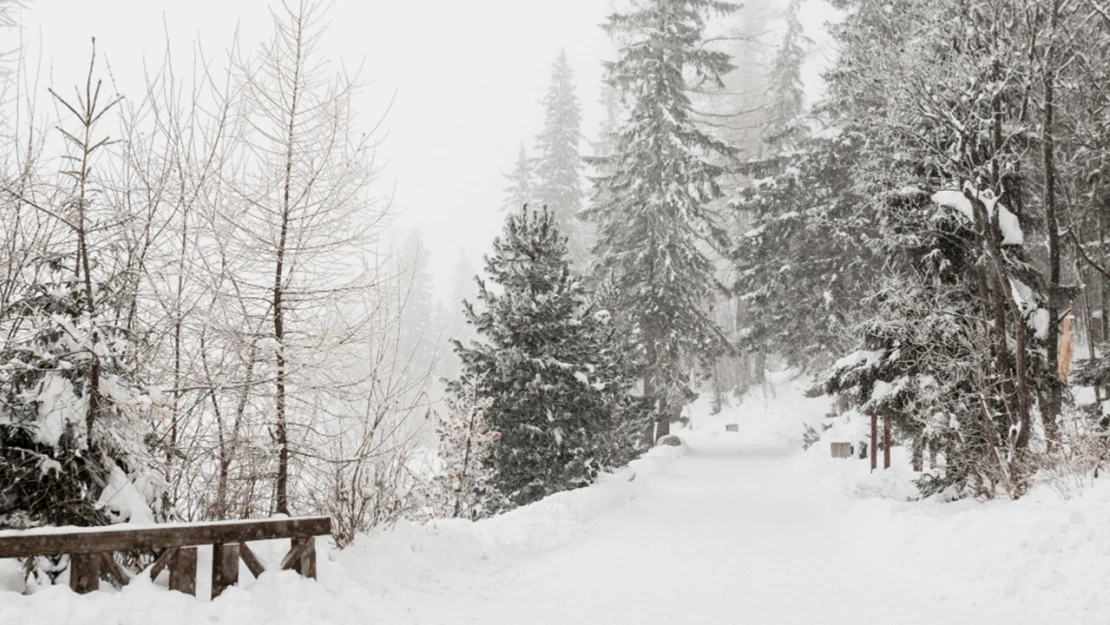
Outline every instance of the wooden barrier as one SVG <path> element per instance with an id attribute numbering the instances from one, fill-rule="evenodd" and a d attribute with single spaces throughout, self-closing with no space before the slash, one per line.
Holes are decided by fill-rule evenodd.
<path id="1" fill-rule="evenodd" d="M 16 532 L 0 532 L 0 559 L 70 554 L 70 586 L 75 592 L 86 593 L 98 589 L 101 573 L 107 574 L 121 586 L 128 584 L 132 576 L 111 556 L 112 552 L 139 549 L 162 549 L 161 553 L 148 569 L 152 580 L 168 567 L 170 572 L 169 588 L 192 595 L 196 594 L 197 545 L 213 545 L 212 576 L 212 599 L 238 582 L 239 560 L 243 561 L 254 576 L 262 575 L 265 567 L 247 545 L 248 541 L 290 539 L 292 547 L 281 563 L 282 570 L 295 570 L 304 577 L 316 578 L 315 536 L 331 535 L 331 520 L 327 517 L 309 517 L 203 523 L 167 524 L 141 528 L 108 526 L 67 531 L 63 528 L 45 528 Z"/>
<path id="2" fill-rule="evenodd" d="M 870 424 L 871 436 L 870 447 L 871 455 L 870 460 L 872 473 L 876 470 L 877 466 L 878 444 L 878 413 L 873 413 L 869 415 L 871 420 Z M 891 437 L 889 416 L 884 416 L 883 421 L 883 439 L 884 469 L 889 469 L 891 462 Z"/>

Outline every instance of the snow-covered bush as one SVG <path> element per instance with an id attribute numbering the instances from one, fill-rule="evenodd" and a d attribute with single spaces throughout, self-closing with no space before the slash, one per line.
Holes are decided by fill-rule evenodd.
<path id="1" fill-rule="evenodd" d="M 449 399 L 447 411 L 439 417 L 438 473 L 423 488 L 425 514 L 433 518 L 464 518 L 474 520 L 488 516 L 493 512 L 504 507 L 506 502 L 497 501 L 498 495 L 492 484 L 493 471 L 488 462 L 494 446 L 501 436 L 498 432 L 490 430 L 485 417 L 493 402 L 492 397 L 481 399 L 472 398 L 468 400 L 457 398 Z"/>

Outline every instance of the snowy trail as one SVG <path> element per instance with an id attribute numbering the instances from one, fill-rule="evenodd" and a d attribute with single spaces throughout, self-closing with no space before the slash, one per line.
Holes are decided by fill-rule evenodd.
<path id="1" fill-rule="evenodd" d="M 792 450 L 764 445 L 732 444 L 703 440 L 691 442 L 689 454 L 653 480 L 650 488 L 624 506 L 594 521 L 582 541 L 457 586 L 423 602 L 410 614 L 413 623 L 556 624 L 590 623 L 619 624 L 729 623 L 822 624 L 855 623 L 868 618 L 889 623 L 977 623 L 1039 624 L 1060 621 L 1060 613 L 1045 606 L 1013 606 L 990 601 L 979 604 L 968 588 L 946 588 L 935 567 L 926 582 L 914 570 L 914 554 L 891 554 L 881 539 L 868 556 L 867 533 L 852 530 L 843 514 L 848 508 L 813 491 L 797 477 Z"/>

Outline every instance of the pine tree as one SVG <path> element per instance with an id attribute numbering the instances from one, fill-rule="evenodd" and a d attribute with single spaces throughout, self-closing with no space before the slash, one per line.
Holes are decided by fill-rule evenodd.
<path id="1" fill-rule="evenodd" d="M 467 318 L 482 337 L 467 347 L 456 341 L 456 351 L 463 364 L 463 373 L 448 386 L 456 400 L 491 400 L 484 418 L 490 429 L 501 435 L 488 459 L 495 491 L 513 505 L 524 505 L 552 493 L 589 484 L 615 453 L 609 446 L 621 421 L 633 418 L 634 409 L 627 394 L 624 350 L 616 339 L 608 312 L 593 307 L 580 279 L 570 271 L 566 258 L 566 239 L 559 233 L 553 213 L 525 210 L 509 216 L 502 236 L 494 240 L 494 254 L 486 257 L 486 273 L 496 289 L 480 278 L 478 299 L 482 309 L 466 304 Z"/>
<path id="2" fill-rule="evenodd" d="M 732 148 L 707 134 L 695 122 L 685 77 L 695 75 L 702 82 L 722 86 L 721 76 L 733 68 L 728 55 L 705 49 L 703 35 L 708 15 L 730 13 L 736 6 L 711 0 L 651 0 L 629 14 L 612 14 L 604 29 L 623 46 L 616 61 L 606 64 L 608 84 L 620 93 L 630 111 L 617 133 L 614 154 L 598 163 L 602 172 L 588 216 L 598 223 L 598 242 L 594 249 L 601 274 L 611 280 L 629 324 L 640 338 L 644 370 L 644 394 L 655 403 L 657 424 L 652 437 L 669 432 L 669 412 L 689 395 L 684 367 L 693 358 L 710 359 L 725 348 L 725 339 L 706 306 L 719 287 L 714 275 L 714 264 L 703 248 L 723 246 L 727 237 L 708 205 L 722 195 L 718 180 L 724 169 L 709 159 L 711 155 L 731 156 Z"/>
<path id="3" fill-rule="evenodd" d="M 465 302 L 473 299 L 477 290 L 475 284 L 476 267 L 465 254 L 460 254 L 456 262 L 452 276 L 452 291 L 447 303 L 439 308 L 440 314 L 439 318 L 443 320 L 443 334 L 450 344 L 458 343 L 467 344 L 478 338 L 474 328 L 469 325 L 465 313 Z M 444 383 L 458 377 L 461 372 L 461 364 L 456 353 L 452 351 L 444 355 L 437 370 L 437 377 Z M 514 212 L 521 210 L 519 206 Z"/>
<path id="4" fill-rule="evenodd" d="M 870 268 L 862 234 L 875 230 L 864 220 L 855 218 L 859 199 L 852 191 L 849 166 L 860 150 L 860 136 L 848 134 L 830 139 L 822 137 L 810 138 L 801 117 L 805 111 L 805 93 L 801 75 L 808 43 L 800 22 L 800 0 L 790 0 L 784 15 L 784 34 L 773 63 L 769 82 L 771 95 L 764 136 L 770 155 L 743 163 L 740 171 L 752 179 L 733 202 L 743 226 L 737 236 L 733 255 L 738 267 L 733 291 L 738 299 L 739 344 L 754 354 L 777 353 L 793 365 L 806 366 L 844 348 L 841 331 L 846 312 L 858 299 L 863 277 Z"/>
<path id="5" fill-rule="evenodd" d="M 505 202 L 503 209 L 510 213 L 532 203 L 536 194 L 532 159 L 528 156 L 526 148 L 522 141 L 515 167 L 511 173 L 506 175 L 510 185 L 504 190 L 505 196 Z"/>
<path id="6" fill-rule="evenodd" d="M 135 215 L 108 200 L 107 180 L 98 173 L 109 138 L 101 136 L 97 124 L 122 98 L 103 97 L 101 81 L 94 81 L 95 49 L 86 85 L 71 103 L 52 93 L 62 109 L 71 113 L 59 125 L 68 145 L 56 193 L 39 193 L 6 199 L 0 210 L 37 211 L 56 234 L 5 286 L 12 296 L 9 305 L 0 310 L 0 435 L 0 528 L 45 525 L 99 526 L 133 519 L 151 521 L 162 489 L 145 436 L 155 402 L 142 379 L 140 361 L 145 333 L 143 328 L 127 329 L 123 321 L 136 296 L 135 279 L 126 270 L 119 243 Z M 118 505 L 117 496 L 126 499 L 129 506 Z M 33 193 L 38 185 L 27 185 Z"/>
<path id="7" fill-rule="evenodd" d="M 579 149 L 581 134 L 581 110 L 573 82 L 573 73 L 568 63 L 565 50 L 562 50 L 553 66 L 551 83 L 543 102 L 545 116 L 544 127 L 536 142 L 538 152 L 536 173 L 537 177 L 536 200 L 552 212 L 560 229 L 568 238 L 570 260 L 581 268 L 586 262 L 586 244 L 578 222 L 583 196 L 581 173 L 583 164 Z"/>
<path id="8" fill-rule="evenodd" d="M 401 287 L 400 340 L 398 354 L 408 375 L 420 377 L 435 363 L 438 356 L 439 329 L 433 324 L 434 310 L 431 280 L 428 270 L 429 254 L 419 231 L 413 230 L 407 238 L 399 256 Z"/>
<path id="9" fill-rule="evenodd" d="M 772 87 L 771 120 L 774 135 L 781 135 L 792 130 L 796 131 L 800 126 L 791 123 L 805 110 L 805 88 L 802 78 L 802 71 L 806 57 L 806 47 L 812 43 L 805 33 L 800 20 L 801 0 L 790 0 L 784 15 L 785 31 L 782 42 L 773 61 L 771 83 Z"/>
<path id="10" fill-rule="evenodd" d="M 860 2 L 837 28 L 842 53 L 829 75 L 828 110 L 837 116 L 840 128 L 862 135 L 864 148 L 849 170 L 863 215 L 870 211 L 880 233 L 870 245 L 883 262 L 886 283 L 897 279 L 898 289 L 879 283 L 873 296 L 862 299 L 856 331 L 862 350 L 883 355 L 874 364 L 849 357 L 833 367 L 827 388 L 852 398 L 860 407 L 896 413 L 904 435 L 918 439 L 932 430 L 946 449 L 946 466 L 939 486 L 991 497 L 997 484 L 1016 497 L 1027 489 L 1034 416 L 1041 412 L 1048 439 L 1054 426 L 1049 395 L 1060 384 L 1051 355 L 1054 301 L 1068 298 L 1068 290 L 1055 288 L 1032 264 L 1025 244 L 1035 233 L 1027 212 L 1039 199 L 1027 189 L 1041 162 L 1029 145 L 1038 141 L 1027 120 L 1030 92 L 1029 41 L 1019 41 L 1025 31 L 1012 29 L 1013 20 L 1040 19 L 1011 5 L 998 13 L 959 3 L 906 0 L 894 14 L 884 6 Z M 958 22 L 966 27 L 954 32 L 945 25 Z M 1056 228 L 1049 228 L 1049 249 Z"/>
<path id="11" fill-rule="evenodd" d="M 591 143 L 595 157 L 604 157 L 611 156 L 616 148 L 616 134 L 620 127 L 621 105 L 619 93 L 610 84 L 603 83 L 600 103 L 605 114 L 598 131 L 597 139 Z"/>
<path id="12" fill-rule="evenodd" d="M 857 160 L 865 140 L 857 133 L 845 133 L 833 139 L 813 138 L 804 139 L 788 153 L 745 163 L 740 170 L 755 179 L 732 203 L 748 219 L 747 229 L 736 238 L 733 256 L 736 266 L 734 294 L 740 307 L 738 345 L 749 352 L 779 354 L 792 366 L 827 365 L 831 356 L 849 348 L 843 328 L 881 267 L 868 243 L 878 235 L 871 212 L 861 212 L 862 199 L 854 192 L 851 164 Z"/>

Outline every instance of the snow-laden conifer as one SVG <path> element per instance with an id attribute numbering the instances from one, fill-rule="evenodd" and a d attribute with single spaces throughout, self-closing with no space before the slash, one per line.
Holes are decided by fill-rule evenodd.
<path id="1" fill-rule="evenodd" d="M 691 360 L 716 356 L 726 343 L 707 306 L 719 288 L 707 249 L 724 246 L 727 236 L 710 204 L 723 195 L 717 179 L 725 172 L 722 163 L 734 150 L 709 134 L 697 123 L 688 91 L 690 78 L 700 86 L 722 86 L 721 77 L 733 68 L 729 55 L 707 48 L 704 34 L 709 16 L 733 12 L 735 5 L 709 0 L 650 0 L 625 13 L 612 14 L 604 28 L 621 47 L 617 60 L 606 64 L 606 81 L 621 97 L 628 111 L 614 137 L 614 153 L 600 159 L 595 200 L 587 215 L 598 224 L 598 240 L 594 252 L 601 277 L 611 280 L 623 315 L 639 341 L 644 365 L 644 394 L 656 404 L 657 426 L 650 435 L 660 437 L 669 431 L 669 415 L 688 397 L 688 371 Z"/>
<path id="2" fill-rule="evenodd" d="M 568 267 L 566 241 L 550 211 L 523 210 L 508 217 L 502 236 L 495 239 L 493 254 L 486 257 L 486 280 L 478 279 L 478 303 L 465 305 L 469 321 L 480 337 L 467 347 L 456 340 L 456 352 L 462 362 L 463 374 L 449 385 L 456 400 L 490 400 L 484 422 L 500 435 L 486 462 L 493 475 L 491 481 L 497 493 L 513 505 L 524 505 L 551 493 L 589 484 L 617 453 L 611 446 L 618 443 L 614 434 L 622 423 L 635 422 L 635 410 L 627 393 L 626 350 L 614 332 L 610 312 L 594 306 L 581 281 Z"/>

